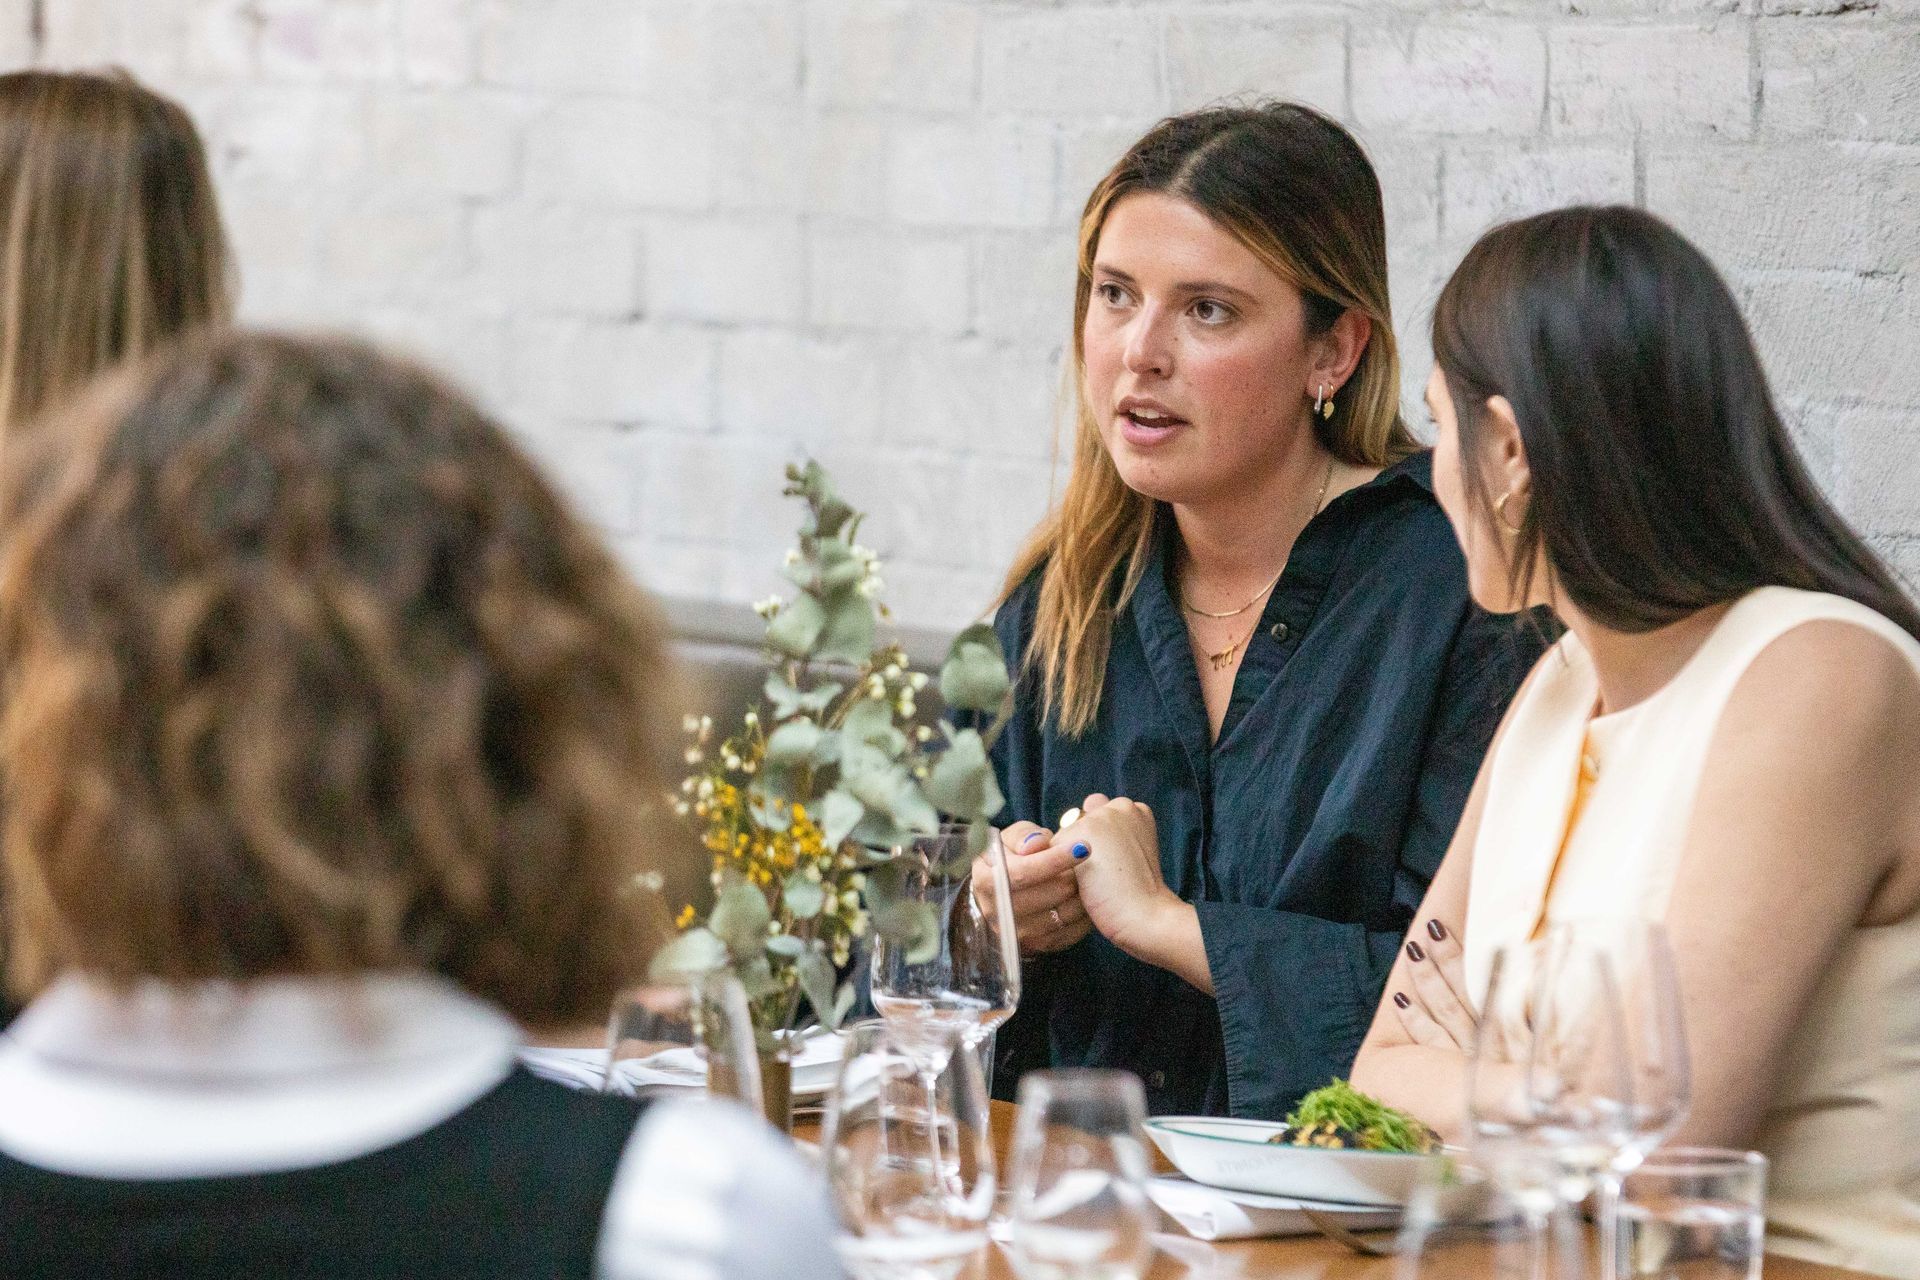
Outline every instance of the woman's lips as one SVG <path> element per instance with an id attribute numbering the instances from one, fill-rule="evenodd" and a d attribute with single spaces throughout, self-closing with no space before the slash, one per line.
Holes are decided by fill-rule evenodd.
<path id="1" fill-rule="evenodd" d="M 1116 420 L 1121 436 L 1130 445 L 1137 448 L 1150 448 L 1163 444 L 1189 425 L 1185 420 L 1168 417 L 1144 419 L 1131 414 L 1118 414 Z"/>

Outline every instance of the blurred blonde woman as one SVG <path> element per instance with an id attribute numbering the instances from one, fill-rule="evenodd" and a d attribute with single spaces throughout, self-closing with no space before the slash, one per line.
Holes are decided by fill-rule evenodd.
<path id="1" fill-rule="evenodd" d="M 834 1275 L 825 1198 L 793 1152 L 750 1117 L 702 1102 L 643 1103 L 564 1090 L 515 1064 L 520 1027 L 602 1018 L 616 989 L 644 969 L 649 944 L 621 890 L 641 870 L 671 715 L 664 631 L 651 605 L 497 425 L 428 375 L 360 346 L 225 333 L 178 345 L 104 382 L 15 446 L 0 473 L 0 853 L 10 987 L 33 1000 L 0 1044 L 0 1251 L 10 1275 L 711 1277 L 733 1280 Z"/>
<path id="2" fill-rule="evenodd" d="M 232 309 L 228 250 L 200 137 L 185 110 L 122 73 L 21 72 L 0 75 L 0 441 L 75 391 L 97 373 L 191 330 L 229 321 Z"/>

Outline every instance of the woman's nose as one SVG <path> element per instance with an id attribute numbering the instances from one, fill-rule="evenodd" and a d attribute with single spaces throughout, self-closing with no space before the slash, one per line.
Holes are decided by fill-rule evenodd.
<path id="1" fill-rule="evenodd" d="M 1126 369 L 1137 376 L 1166 377 L 1172 370 L 1172 352 L 1167 327 L 1154 308 L 1142 308 L 1128 328 L 1123 356 Z"/>

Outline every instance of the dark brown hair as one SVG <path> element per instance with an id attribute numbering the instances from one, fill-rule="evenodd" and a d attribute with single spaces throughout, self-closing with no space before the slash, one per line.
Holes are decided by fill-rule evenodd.
<path id="1" fill-rule="evenodd" d="M 1476 464 L 1488 399 L 1502 395 L 1513 405 L 1533 483 L 1513 544 L 1513 586 L 1523 599 L 1541 550 L 1557 589 L 1601 625 L 1628 632 L 1648 631 L 1767 584 L 1830 592 L 1868 606 L 1920 638 L 1920 612 L 1887 568 L 1827 502 L 1808 475 L 1774 404 L 1755 346 L 1730 291 L 1706 258 L 1662 220 L 1630 207 L 1574 207 L 1496 226 L 1475 244 L 1443 290 L 1433 317 L 1433 351 L 1456 410 L 1466 490 L 1484 520 L 1493 516 L 1486 477 Z"/>
<path id="2" fill-rule="evenodd" d="M 24 71 L 0 75 L 0 439 L 71 393 L 98 372 L 192 329 L 229 320 L 231 311 L 230 262 L 202 145 L 188 113 L 123 73 Z"/>
<path id="3" fill-rule="evenodd" d="M 532 1024 L 594 1018 L 647 957 L 624 889 L 641 863 L 672 725 L 664 631 L 651 605 L 497 425 L 428 374 L 357 343 L 224 333 L 178 345 L 90 390 L 11 454 L 0 478 L 0 816 L 10 984 L 24 995 L 67 968 L 115 982 L 434 970 Z"/>
<path id="4" fill-rule="evenodd" d="M 1091 192 L 1080 223 L 1073 339 L 1076 403 L 1071 476 L 1061 502 L 1029 539 L 1008 573 L 1001 600 L 1044 565 L 1034 631 L 1025 661 L 1037 677 L 1044 709 L 1071 736 L 1091 726 L 1102 692 L 1113 617 L 1129 600 L 1146 563 L 1157 504 L 1125 486 L 1107 453 L 1085 391 L 1084 326 L 1090 303 L 1099 236 L 1114 205 L 1139 192 L 1164 192 L 1194 206 L 1235 237 L 1303 294 L 1308 332 L 1324 335 L 1345 311 L 1359 311 L 1372 321 L 1368 343 L 1329 420 L 1313 420 L 1323 444 L 1344 462 L 1382 467 L 1418 447 L 1400 414 L 1399 363 L 1391 319 L 1383 206 L 1377 178 L 1361 146 L 1334 120 L 1301 104 L 1274 102 L 1259 105 L 1215 107 L 1164 119 L 1133 145 Z"/>

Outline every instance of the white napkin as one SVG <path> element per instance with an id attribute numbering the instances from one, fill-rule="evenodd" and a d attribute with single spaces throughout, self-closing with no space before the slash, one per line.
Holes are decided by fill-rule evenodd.
<path id="1" fill-rule="evenodd" d="M 1293 1199 L 1217 1188 L 1174 1177 L 1161 1177 L 1148 1180 L 1147 1191 L 1154 1204 L 1199 1240 L 1213 1241 L 1315 1233 L 1316 1229 L 1302 1211 L 1303 1206 L 1338 1219 L 1342 1226 L 1357 1231 L 1395 1226 L 1399 1218 L 1398 1210 Z"/>
<path id="2" fill-rule="evenodd" d="M 693 1047 L 679 1047 L 636 1059 L 624 1059 L 614 1069 L 614 1091 L 630 1096 L 639 1088 L 705 1089 L 706 1064 Z M 525 1046 L 520 1051 L 521 1062 L 535 1074 L 573 1088 L 600 1090 L 606 1080 L 608 1052 L 603 1048 L 554 1048 Z M 837 1074 L 846 1036 L 822 1033 L 805 1037 L 793 1062 L 793 1088 L 796 1095 L 805 1096 L 828 1092 Z"/>
<path id="3" fill-rule="evenodd" d="M 562 1048 L 523 1046 L 519 1052 L 521 1063 L 533 1074 L 572 1088 L 597 1092 L 602 1086 L 606 1071 L 607 1053 L 604 1048 Z"/>

